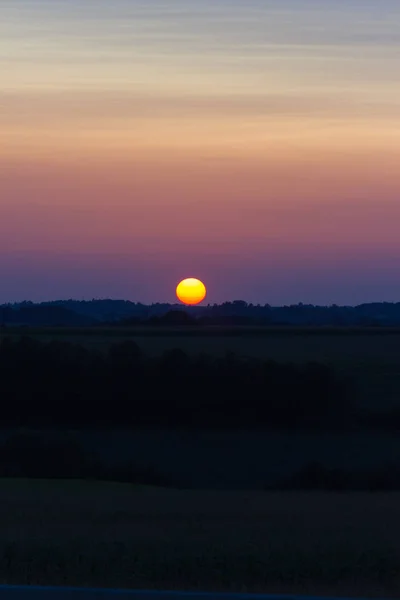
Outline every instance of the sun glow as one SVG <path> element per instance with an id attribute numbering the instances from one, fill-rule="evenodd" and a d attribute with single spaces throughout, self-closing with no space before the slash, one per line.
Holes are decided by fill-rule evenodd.
<path id="1" fill-rule="evenodd" d="M 177 297 L 183 304 L 190 305 L 195 305 L 200 303 L 206 296 L 206 288 L 204 284 L 199 280 L 194 278 L 187 278 L 179 283 L 176 289 L 176 293 Z"/>

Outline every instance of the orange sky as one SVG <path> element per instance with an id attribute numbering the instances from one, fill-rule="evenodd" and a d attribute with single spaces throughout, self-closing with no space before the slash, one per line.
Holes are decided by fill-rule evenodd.
<path id="1" fill-rule="evenodd" d="M 354 303 L 373 300 L 397 300 L 400 296 L 400 237 L 397 232 L 400 214 L 400 83 L 395 75 L 400 69 L 400 7 L 397 0 L 385 0 L 378 5 L 370 0 L 250 0 L 245 4 L 236 0 L 169 0 L 154 0 L 150 6 L 136 0 L 99 1 L 94 12 L 90 0 L 18 0 L 6 3 L 0 26 L 0 266 L 0 301 L 70 297 L 121 297 L 144 302 L 173 300 L 176 282 L 187 276 L 199 276 L 208 283 L 210 302 L 241 298 L 255 302 L 289 302 Z"/>

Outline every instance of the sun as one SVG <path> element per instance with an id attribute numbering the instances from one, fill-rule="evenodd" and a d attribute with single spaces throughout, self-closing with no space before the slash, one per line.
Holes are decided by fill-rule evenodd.
<path id="1" fill-rule="evenodd" d="M 183 304 L 190 305 L 195 305 L 200 303 L 206 296 L 206 288 L 204 284 L 199 280 L 195 278 L 188 278 L 181 281 L 178 285 L 176 289 L 176 293 L 177 297 Z"/>

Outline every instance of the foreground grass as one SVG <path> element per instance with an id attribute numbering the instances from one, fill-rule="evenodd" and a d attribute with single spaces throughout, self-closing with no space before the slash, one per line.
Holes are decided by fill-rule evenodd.
<path id="1" fill-rule="evenodd" d="M 1 480 L 0 485 L 0 579 L 3 583 L 171 589 L 351 595 L 399 597 L 400 591 L 400 494 L 268 493 L 252 492 L 178 491 L 123 484 L 55 481 Z"/>

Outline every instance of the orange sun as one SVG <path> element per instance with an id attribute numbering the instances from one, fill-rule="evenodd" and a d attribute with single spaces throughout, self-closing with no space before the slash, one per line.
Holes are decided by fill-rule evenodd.
<path id="1" fill-rule="evenodd" d="M 190 305 L 195 305 L 200 303 L 206 296 L 206 288 L 204 284 L 199 280 L 194 278 L 187 278 L 179 283 L 176 289 L 176 294 L 178 298 L 183 304 Z"/>

